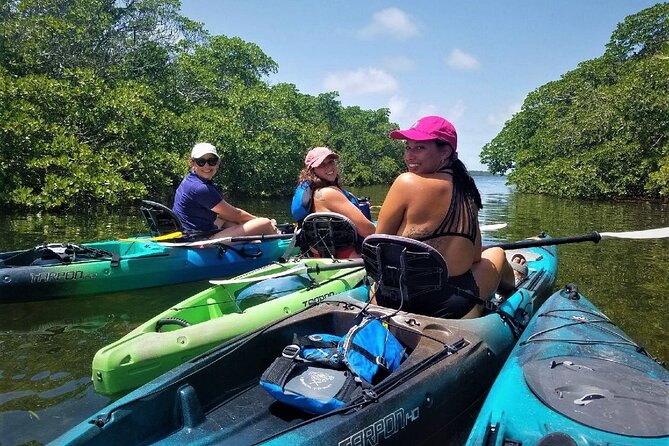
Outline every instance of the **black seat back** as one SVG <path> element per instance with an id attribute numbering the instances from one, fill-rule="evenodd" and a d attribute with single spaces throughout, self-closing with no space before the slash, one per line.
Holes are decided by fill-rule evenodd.
<path id="1" fill-rule="evenodd" d="M 358 239 L 357 230 L 353 222 L 349 219 L 341 214 L 329 212 L 319 212 L 310 214 L 305 218 L 299 231 L 298 243 L 302 252 L 317 251 L 319 256 L 323 258 L 333 258 L 337 257 L 337 253 L 346 248 L 354 248 L 358 253 L 360 248 L 360 243 Z"/>
<path id="2" fill-rule="evenodd" d="M 443 256 L 434 248 L 422 242 L 407 238 L 398 236 L 376 234 L 366 237 L 362 244 L 362 255 L 367 273 L 376 283 L 375 297 L 379 305 L 411 312 L 419 312 L 416 308 L 425 308 L 418 302 L 435 297 L 438 298 L 448 279 L 448 268 Z"/>
<path id="3" fill-rule="evenodd" d="M 147 225 L 152 236 L 157 236 L 164 235 L 176 232 L 183 232 L 183 228 L 181 222 L 171 209 L 159 203 L 147 200 L 142 200 L 140 211 L 144 220 Z"/>

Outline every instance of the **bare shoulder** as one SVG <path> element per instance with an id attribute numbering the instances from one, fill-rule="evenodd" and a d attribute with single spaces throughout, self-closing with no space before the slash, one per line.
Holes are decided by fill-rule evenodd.
<path id="1" fill-rule="evenodd" d="M 411 190 L 417 187 L 426 188 L 433 188 L 437 189 L 451 186 L 451 182 L 442 178 L 431 175 L 418 174 L 409 172 L 405 172 L 398 176 L 393 184 L 394 188 Z"/>
<path id="2" fill-rule="evenodd" d="M 417 184 L 420 180 L 419 176 L 413 173 L 406 172 L 399 175 L 395 180 L 393 184 L 393 188 L 408 188 L 412 187 Z"/>
<path id="3" fill-rule="evenodd" d="M 343 196 L 340 191 L 333 187 L 321 187 L 323 188 L 316 189 L 314 193 L 314 199 L 320 201 L 338 199 Z"/>

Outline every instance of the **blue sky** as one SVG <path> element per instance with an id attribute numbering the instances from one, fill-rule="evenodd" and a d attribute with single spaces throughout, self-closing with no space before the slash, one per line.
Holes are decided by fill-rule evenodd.
<path id="1" fill-rule="evenodd" d="M 517 112 L 529 92 L 573 69 L 581 62 L 602 55 L 612 32 L 624 18 L 656 3 L 642 0 L 471 0 L 467 1 L 429 0 L 398 1 L 364 0 L 182 0 L 182 14 L 203 24 L 214 35 L 236 36 L 256 44 L 279 64 L 279 72 L 270 78 L 270 83 L 285 82 L 295 84 L 301 92 L 314 95 L 336 90 L 343 105 L 356 105 L 366 109 L 390 108 L 392 121 L 405 128 L 423 115 L 438 114 L 452 121 L 458 130 L 460 157 L 470 170 L 485 170 L 479 161 L 480 149 L 500 131 L 505 121 Z"/>

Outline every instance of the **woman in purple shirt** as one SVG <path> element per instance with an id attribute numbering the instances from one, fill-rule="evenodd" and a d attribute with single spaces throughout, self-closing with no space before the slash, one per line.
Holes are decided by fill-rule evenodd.
<path id="1" fill-rule="evenodd" d="M 176 191 L 173 210 L 181 221 L 185 231 L 199 231 L 211 234 L 211 238 L 253 235 L 276 234 L 277 230 L 273 221 L 267 218 L 255 216 L 242 209 L 233 206 L 224 200 L 220 192 L 213 183 L 212 179 L 219 169 L 220 161 L 216 148 L 212 144 L 204 142 L 194 145 L 189 162 L 190 168 L 189 174 L 184 178 Z"/>

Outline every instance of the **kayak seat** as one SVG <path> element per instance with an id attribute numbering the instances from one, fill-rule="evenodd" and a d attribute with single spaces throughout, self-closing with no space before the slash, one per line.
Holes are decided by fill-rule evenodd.
<path id="1" fill-rule="evenodd" d="M 291 275 L 291 276 L 272 278 L 247 286 L 236 294 L 235 299 L 240 312 L 255 306 L 313 286 L 313 280 L 306 275 Z"/>
<path id="2" fill-rule="evenodd" d="M 297 243 L 303 253 L 308 253 L 315 257 L 326 258 L 348 258 L 357 255 L 360 251 L 360 243 L 355 224 L 349 219 L 341 214 L 330 212 L 316 212 L 308 215 L 304 220 L 298 234 Z"/>
<path id="3" fill-rule="evenodd" d="M 142 200 L 142 203 L 140 207 L 140 212 L 152 236 L 159 236 L 177 232 L 183 232 L 183 228 L 179 219 L 171 209 L 162 204 L 147 200 Z"/>
<path id="4" fill-rule="evenodd" d="M 443 285 L 448 281 L 448 267 L 442 255 L 434 248 L 422 242 L 405 237 L 377 234 L 373 234 L 364 239 L 361 253 L 368 276 L 375 282 L 374 292 L 378 305 L 426 315 L 425 309 L 430 307 L 427 302 L 439 300 Z"/>

